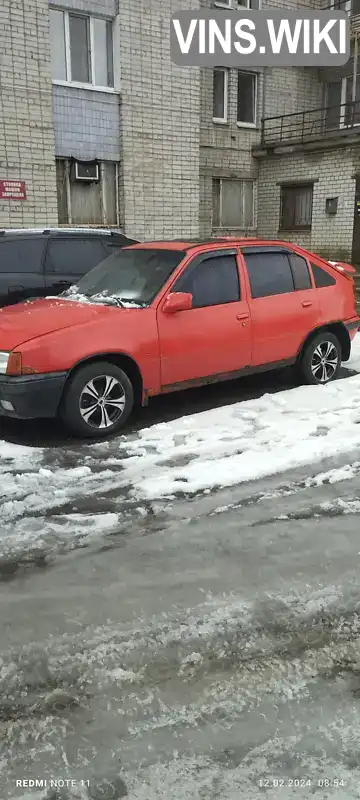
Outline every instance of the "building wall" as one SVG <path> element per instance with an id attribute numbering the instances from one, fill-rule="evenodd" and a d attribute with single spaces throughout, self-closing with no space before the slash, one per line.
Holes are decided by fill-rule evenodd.
<path id="1" fill-rule="evenodd" d="M 260 161 L 258 197 L 259 201 L 259 222 L 258 231 L 260 236 L 290 240 L 323 256 L 347 261 L 351 260 L 355 193 L 354 164 L 354 151 L 350 149 L 335 150 L 309 154 L 301 153 L 269 157 Z M 280 187 L 276 182 L 287 181 L 314 181 L 312 225 L 311 232 L 287 233 L 279 232 L 280 200 Z M 334 216 L 330 216 L 325 213 L 325 200 L 330 197 L 338 197 L 338 213 Z"/>
<path id="2" fill-rule="evenodd" d="M 196 10 L 197 2 L 193 0 L 136 0 L 121 0 L 119 22 L 121 28 L 120 45 L 121 71 L 122 200 L 124 212 L 123 224 L 127 234 L 140 239 L 175 237 L 180 235 L 196 237 L 199 233 L 199 195 L 200 77 L 199 70 L 179 68 L 171 62 L 169 37 L 170 17 L 176 10 Z"/>
<path id="3" fill-rule="evenodd" d="M 60 0 L 49 0 L 50 5 L 57 6 L 66 9 L 73 9 L 91 14 L 101 15 L 111 17 L 115 17 L 118 12 L 119 0 Z"/>
<path id="4" fill-rule="evenodd" d="M 200 223 L 201 235 L 208 236 L 215 231 L 212 227 L 212 177 L 246 179 L 258 179 L 258 166 L 256 160 L 252 156 L 252 146 L 259 141 L 262 103 L 262 73 L 258 73 L 257 122 L 257 128 L 239 127 L 237 123 L 237 70 L 231 70 L 229 74 L 229 87 L 228 120 L 226 124 L 213 122 L 213 69 L 202 69 L 201 74 L 201 90 L 200 155 L 200 184 L 201 188 L 200 203 Z M 235 231 L 228 229 L 227 233 L 241 234 L 239 228 Z M 256 229 L 256 198 L 255 201 L 255 218 L 254 232 Z"/>
<path id="5" fill-rule="evenodd" d="M 53 85 L 53 113 L 55 137 L 55 152 L 57 157 L 72 157 L 81 160 L 91 160 L 95 158 L 117 162 L 120 160 L 120 102 L 118 94 L 104 93 L 70 87 Z"/>
<path id="6" fill-rule="evenodd" d="M 217 232 L 212 228 L 212 177 L 247 179 L 255 179 L 255 213 L 254 228 L 246 230 L 256 235 L 257 227 L 259 187 L 259 163 L 252 155 L 252 147 L 260 142 L 261 128 L 261 119 L 266 116 L 274 116 L 293 113 L 322 106 L 324 98 L 324 84 L 320 79 L 319 70 L 298 68 L 288 69 L 250 69 L 258 73 L 257 125 L 255 129 L 238 126 L 236 121 L 237 99 L 237 71 L 231 69 L 229 79 L 229 103 L 228 112 L 229 118 L 227 124 L 212 123 L 213 75 L 212 69 L 202 69 L 201 75 L 200 168 L 200 227 L 202 235 L 207 236 Z M 262 0 L 262 8 L 273 7 L 303 8 L 303 0 L 286 0 Z M 202 0 L 201 6 L 213 7 L 213 0 Z M 242 231 L 227 229 L 225 233 L 241 235 Z M 316 7 L 318 0 L 308 3 L 308 7 Z"/>
<path id="7" fill-rule="evenodd" d="M 26 182 L 27 201 L 0 201 L 0 227 L 17 227 L 57 225 L 57 212 L 53 125 L 52 120 L 51 71 L 50 65 L 48 0 L 1 0 L 0 7 L 0 179 L 22 180 Z"/>

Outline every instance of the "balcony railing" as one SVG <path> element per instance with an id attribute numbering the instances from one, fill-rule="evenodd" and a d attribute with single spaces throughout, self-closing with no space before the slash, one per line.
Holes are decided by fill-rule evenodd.
<path id="1" fill-rule="evenodd" d="M 309 143 L 320 138 L 331 139 L 346 136 L 352 133 L 360 133 L 360 102 L 351 102 L 338 106 L 326 106 L 321 108 L 272 117 L 264 118 L 261 124 L 261 147 Z"/>
<path id="2" fill-rule="evenodd" d="M 322 10 L 340 10 L 348 12 L 350 17 L 356 16 L 360 14 L 360 0 L 334 0 L 334 2 L 329 2 L 329 0 L 324 0 L 324 2 L 322 5 Z"/>

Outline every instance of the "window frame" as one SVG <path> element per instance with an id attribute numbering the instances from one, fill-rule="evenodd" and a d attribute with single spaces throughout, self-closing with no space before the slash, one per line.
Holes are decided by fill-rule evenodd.
<path id="1" fill-rule="evenodd" d="M 218 181 L 220 185 L 219 200 L 219 225 L 214 225 L 214 205 L 212 208 L 212 229 L 221 231 L 230 229 L 239 231 L 250 230 L 256 230 L 255 201 L 255 189 L 256 179 L 250 178 L 232 178 L 212 176 L 212 189 L 214 186 L 214 181 Z M 223 205 L 222 188 L 224 180 L 243 184 L 246 183 L 252 183 L 253 187 L 252 200 L 252 225 L 250 226 L 240 225 L 235 227 L 223 224 L 222 217 L 222 207 Z M 242 211 L 244 217 L 245 195 L 243 191 L 242 204 Z M 213 196 L 213 190 L 212 192 L 212 198 Z"/>
<path id="2" fill-rule="evenodd" d="M 313 194 L 314 190 L 314 181 L 305 181 L 300 183 L 284 184 L 280 186 L 280 203 L 279 226 L 279 232 L 308 232 L 312 230 L 313 212 L 313 206 L 314 198 Z M 295 221 L 290 225 L 285 225 L 283 219 L 283 208 L 284 202 L 283 193 L 289 191 L 303 190 L 301 189 L 311 189 L 311 217 L 309 225 L 296 225 Z"/>
<path id="3" fill-rule="evenodd" d="M 52 77 L 52 85 L 67 86 L 94 91 L 100 91 L 104 93 L 118 93 L 117 83 L 118 79 L 116 67 L 115 48 L 116 30 L 113 18 L 95 14 L 90 14 L 80 10 L 66 9 L 54 5 L 50 7 L 49 11 L 60 11 L 63 15 L 63 30 L 65 45 L 65 64 L 66 80 L 59 79 Z M 71 56 L 70 33 L 70 16 L 81 17 L 88 20 L 90 51 L 89 55 L 90 61 L 90 71 L 91 83 L 85 83 L 72 80 L 71 75 Z M 112 50 L 113 80 L 114 86 L 103 86 L 96 83 L 95 50 L 95 38 L 94 23 L 99 20 L 111 24 L 112 36 Z"/>
<path id="4" fill-rule="evenodd" d="M 251 10 L 251 0 L 246 0 L 246 4 L 238 6 L 237 4 L 237 0 L 215 0 L 214 5 L 215 7 L 224 9 L 229 10 L 238 10 L 238 8 L 243 8 L 246 10 Z M 258 8 L 261 8 L 260 4 Z"/>
<path id="5" fill-rule="evenodd" d="M 237 127 L 241 128 L 256 129 L 257 127 L 257 121 L 258 115 L 257 111 L 258 101 L 258 73 L 251 70 L 245 70 L 237 69 L 237 108 L 236 112 L 237 120 Z M 247 75 L 251 75 L 254 80 L 253 92 L 254 94 L 254 121 L 250 123 L 248 122 L 239 121 L 238 116 L 238 103 L 239 81 L 239 77 L 244 74 Z"/>
<path id="6" fill-rule="evenodd" d="M 345 128 L 350 128 L 359 127 L 360 121 L 353 121 L 348 122 L 346 118 L 346 114 L 348 105 L 351 105 L 352 101 L 347 101 L 348 82 L 350 82 L 351 88 L 352 90 L 353 80 L 353 74 L 349 74 L 341 78 L 341 97 L 340 116 L 340 120 L 339 127 L 344 129 Z M 358 79 L 356 88 L 359 89 L 360 82 Z M 355 100 L 355 104 L 358 105 L 360 100 Z M 356 77 L 359 78 L 359 75 Z"/>
<path id="7" fill-rule="evenodd" d="M 219 303 L 215 305 L 201 306 L 188 309 L 191 311 L 198 311 L 207 308 L 216 308 L 220 306 L 226 306 L 241 302 L 243 297 L 242 274 L 240 268 L 238 248 L 230 247 L 232 248 L 223 248 L 216 250 L 206 251 L 198 255 L 195 255 L 184 268 L 180 275 L 176 277 L 174 282 L 171 286 L 170 291 L 171 293 L 181 291 L 182 282 L 198 268 L 204 261 L 226 256 L 231 256 L 235 257 L 237 272 L 239 294 L 239 298 L 226 303 Z"/>
<path id="8" fill-rule="evenodd" d="M 224 74 L 223 100 L 224 102 L 224 117 L 217 117 L 213 115 L 212 119 L 214 124 L 228 124 L 229 100 L 229 69 L 224 67 L 215 67 L 213 70 L 213 93 L 212 97 L 213 101 L 213 113 L 214 111 L 214 80 L 215 72 L 220 72 Z"/>

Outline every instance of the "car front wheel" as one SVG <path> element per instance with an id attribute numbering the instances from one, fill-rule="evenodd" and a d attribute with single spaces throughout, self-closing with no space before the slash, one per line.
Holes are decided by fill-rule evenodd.
<path id="1" fill-rule="evenodd" d="M 336 336 L 329 332 L 325 331 L 316 336 L 305 349 L 301 362 L 301 370 L 304 381 L 308 384 L 325 384 L 337 378 L 340 370 L 342 357 L 341 346 Z"/>
<path id="2" fill-rule="evenodd" d="M 105 437 L 122 428 L 132 411 L 134 404 L 134 393 L 132 385 L 126 373 L 120 368 L 113 364 L 106 362 L 95 362 L 79 369 L 66 387 L 60 413 L 62 419 L 71 430 L 78 435 L 89 438 Z"/>

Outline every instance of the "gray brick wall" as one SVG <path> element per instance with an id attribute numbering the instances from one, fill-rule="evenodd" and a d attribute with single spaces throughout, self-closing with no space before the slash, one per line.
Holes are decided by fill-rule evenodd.
<path id="1" fill-rule="evenodd" d="M 121 129 L 123 164 L 122 179 L 123 223 L 127 234 L 143 239 L 174 237 L 180 235 L 197 236 L 199 232 L 199 148 L 200 126 L 200 77 L 198 69 L 179 68 L 171 62 L 169 48 L 170 16 L 177 11 L 197 8 L 197 0 L 125 0 L 121 0 L 119 22 L 121 29 L 120 43 L 121 71 Z"/>
<path id="2" fill-rule="evenodd" d="M 257 179 L 258 173 L 258 164 L 252 156 L 252 146 L 259 142 L 262 104 L 262 71 L 258 72 L 257 129 L 242 128 L 237 125 L 237 71 L 231 69 L 229 73 L 228 120 L 226 124 L 213 122 L 213 70 L 204 68 L 201 72 L 201 122 L 200 145 L 200 185 L 201 189 L 200 210 L 200 223 L 201 235 L 208 236 L 215 232 L 212 227 L 212 177 L 245 179 L 250 178 Z M 228 229 L 226 233 L 239 235 L 241 231 Z"/>
<path id="3" fill-rule="evenodd" d="M 85 12 L 91 14 L 107 16 L 112 17 L 116 16 L 119 3 L 119 0 L 49 0 L 50 6 L 56 6 L 67 9 L 72 9 Z"/>
<path id="4" fill-rule="evenodd" d="M 27 200 L 20 202 L 0 200 L 0 227 L 20 227 L 50 225 L 57 225 L 57 212 L 53 130 L 52 119 L 48 5 L 47 0 L 1 0 L 0 7 L 0 179 L 25 180 L 27 187 Z"/>
<path id="5" fill-rule="evenodd" d="M 71 157 L 78 158 L 83 160 L 97 158 L 105 160 L 120 161 L 120 119 L 119 96 L 115 94 L 79 89 L 71 87 L 53 85 L 53 113 L 55 137 L 55 148 L 56 156 Z"/>
<path id="6" fill-rule="evenodd" d="M 338 149 L 319 153 L 305 154 L 301 153 L 277 156 L 260 162 L 258 197 L 258 231 L 260 236 L 281 238 L 293 241 L 321 255 L 346 260 L 351 260 L 355 190 L 354 169 L 354 151 L 350 149 Z M 287 181 L 299 181 L 314 180 L 312 225 L 311 232 L 293 233 L 279 233 L 280 205 L 280 187 L 276 182 Z M 325 213 L 325 200 L 330 197 L 339 197 L 338 210 L 336 216 L 330 216 Z"/>

